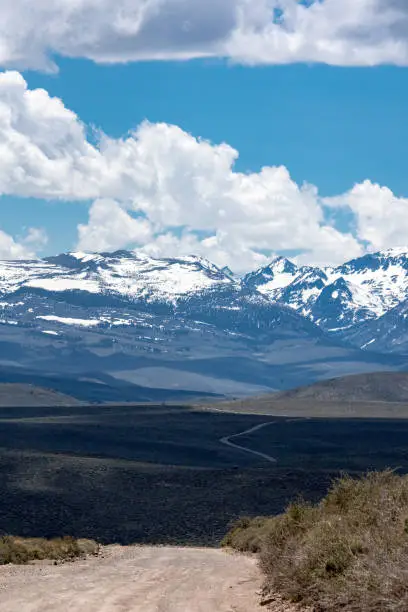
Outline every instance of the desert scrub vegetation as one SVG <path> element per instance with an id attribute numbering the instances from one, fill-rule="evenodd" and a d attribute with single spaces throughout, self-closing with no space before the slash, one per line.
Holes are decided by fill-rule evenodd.
<path id="1" fill-rule="evenodd" d="M 87 555 L 95 555 L 99 553 L 99 545 L 95 542 L 91 540 L 81 539 L 76 539 L 69 537 L 57 538 L 48 540 L 41 538 L 22 538 L 11 536 L 2 536 L 0 539 L 0 565 L 11 564 L 26 564 L 33 561 L 42 560 L 67 561 L 72 560 Z"/>
<path id="2" fill-rule="evenodd" d="M 287 600 L 301 604 L 316 612 L 406 612 L 408 608 L 408 476 L 400 476 L 391 471 L 370 473 L 360 479 L 344 476 L 334 481 L 326 497 L 317 506 L 300 501 L 290 504 L 284 514 L 271 518 L 242 518 L 234 524 L 224 540 L 224 545 L 243 551 L 259 552 L 261 567 L 265 575 L 264 596 L 279 592 Z"/>

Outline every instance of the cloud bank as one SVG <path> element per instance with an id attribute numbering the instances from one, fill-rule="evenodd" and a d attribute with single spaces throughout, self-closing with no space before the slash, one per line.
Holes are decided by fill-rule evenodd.
<path id="1" fill-rule="evenodd" d="M 324 0 L 212 0 L 36 0 L 3 0 L 0 5 L 0 64 L 4 67 L 56 70 L 54 55 L 87 58 L 100 63 L 121 63 L 142 60 L 190 59 L 200 57 L 218 57 L 249 64 L 278 64 L 296 62 L 321 62 L 335 65 L 354 66 L 368 66 L 386 63 L 408 65 L 408 6 L 406 0 Z"/>
<path id="2" fill-rule="evenodd" d="M 93 201 L 88 222 L 78 227 L 78 249 L 94 251 L 102 251 L 137 247 L 157 257 L 196 253 L 241 272 L 265 263 L 273 253 L 287 250 L 299 252 L 299 261 L 306 263 L 333 264 L 362 254 L 365 250 L 406 244 L 408 200 L 396 197 L 389 189 L 366 182 L 335 198 L 323 199 L 314 185 L 296 185 L 285 167 L 264 167 L 258 172 L 244 174 L 234 169 L 239 153 L 226 143 L 216 144 L 197 138 L 174 125 L 144 123 L 124 139 L 112 139 L 101 133 L 96 146 L 87 140 L 85 127 L 75 113 L 66 108 L 60 99 L 51 98 L 45 90 L 29 90 L 23 77 L 17 72 L 0 72 L 0 195 L 83 202 Z M 342 232 L 326 217 L 326 208 L 344 206 L 354 215 L 356 232 Z M 11 257 L 24 256 L 45 239 L 40 230 L 31 230 L 23 243 L 11 240 L 8 249 Z M 6 252 L 0 248 L 0 257 Z"/>

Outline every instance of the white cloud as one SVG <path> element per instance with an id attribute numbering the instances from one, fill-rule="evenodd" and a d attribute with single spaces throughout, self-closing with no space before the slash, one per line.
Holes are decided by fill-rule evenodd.
<path id="1" fill-rule="evenodd" d="M 23 78 L 18 72 L 2 72 L 0 78 L 0 194 L 13 194 L 24 196 L 51 198 L 74 198 L 95 197 L 99 189 L 94 183 L 100 179 L 98 172 L 104 171 L 100 153 L 86 141 L 84 128 L 74 113 L 67 109 L 59 99 L 50 97 L 46 91 L 40 89 L 29 91 Z"/>
<path id="2" fill-rule="evenodd" d="M 43 90 L 29 90 L 22 76 L 15 72 L 0 73 L 0 194 L 39 198 L 83 201 L 94 200 L 88 223 L 79 226 L 79 249 L 84 250 L 109 250 L 140 245 L 151 254 L 163 256 L 194 252 L 241 272 L 263 264 L 271 253 L 289 250 L 302 252 L 298 259 L 304 263 L 335 264 L 361 254 L 366 247 L 373 249 L 407 244 L 408 230 L 408 199 L 396 197 L 389 189 L 366 181 L 340 197 L 322 200 L 315 186 L 296 184 L 285 167 L 264 167 L 258 172 L 243 174 L 234 169 L 239 153 L 226 143 L 215 144 L 196 138 L 174 125 L 144 123 L 124 139 L 112 139 L 102 134 L 97 145 L 87 141 L 85 128 L 77 116 L 58 99 L 52 98 Z M 341 232 L 326 220 L 324 210 L 326 205 L 347 207 L 355 216 L 356 232 Z M 28 237 L 16 241 L 9 237 L 4 252 L 32 253 L 44 246 L 45 238 L 39 230 L 30 230 Z"/>
<path id="3" fill-rule="evenodd" d="M 88 58 L 97 62 L 126 62 L 147 59 L 187 59 L 204 56 L 224 57 L 247 63 L 323 62 L 340 65 L 371 65 L 383 63 L 408 64 L 408 8 L 406 0 L 314 0 L 309 7 L 296 0 L 37 0 L 3 0 L 0 5 L 0 66 L 11 67 L 56 70 L 51 54 Z"/>
<path id="4" fill-rule="evenodd" d="M 378 185 L 368 180 L 360 184 L 355 185 L 349 192 L 339 197 L 325 199 L 325 203 L 331 206 L 340 206 L 349 208 L 355 214 L 356 224 L 356 234 L 359 240 L 365 242 L 371 251 L 408 245 L 408 198 L 398 197 L 387 187 Z"/>
<path id="5" fill-rule="evenodd" d="M 239 23 L 227 44 L 229 56 L 238 61 L 256 64 L 260 63 L 271 64 L 298 62 L 321 62 L 334 65 L 353 66 L 369 66 L 387 63 L 402 65 L 408 65 L 408 6 L 405 0 L 332 0 L 313 0 L 307 3 L 301 3 L 297 0 L 260 0 L 254 3 L 250 0 L 241 2 Z M 273 14 L 277 17 L 273 20 Z"/>
<path id="6" fill-rule="evenodd" d="M 157 242 L 157 235 L 172 233 L 177 235 L 173 228 L 184 228 L 183 246 L 187 236 L 196 244 L 198 252 L 206 252 L 220 261 L 235 262 L 242 268 L 251 267 L 255 261 L 263 261 L 262 252 L 291 248 L 310 251 L 310 259 L 329 259 L 333 263 L 341 259 L 346 240 L 343 235 L 325 223 L 316 187 L 306 185 L 301 188 L 293 181 L 285 167 L 265 167 L 259 173 L 245 174 L 234 171 L 234 165 L 239 153 L 227 144 L 215 145 L 196 138 L 176 126 L 144 123 L 125 139 L 111 139 L 101 134 L 98 146 L 91 145 L 86 139 L 86 130 L 76 115 L 65 107 L 60 99 L 52 98 L 43 90 L 28 90 L 23 77 L 17 72 L 0 73 L 0 194 L 71 200 L 98 200 L 92 208 L 89 223 L 79 227 L 79 248 L 105 250 L 125 246 L 130 243 L 149 243 L 150 232 L 155 235 L 156 249 L 164 241 Z M 347 236 L 347 248 L 356 254 L 360 247 L 352 237 Z M 130 218 L 125 209 L 143 216 L 145 220 Z M 206 239 L 193 238 L 198 233 L 205 232 Z"/>
<path id="7" fill-rule="evenodd" d="M 135 219 L 124 210 L 121 207 L 116 201 L 107 199 L 102 199 L 94 202 L 90 209 L 88 225 L 82 224 L 78 226 L 78 249 L 85 251 L 108 252 L 132 245 L 144 244 L 151 239 L 151 228 L 149 223 L 144 219 Z"/>
<path id="8" fill-rule="evenodd" d="M 45 245 L 47 241 L 47 236 L 44 230 L 39 228 L 28 228 L 26 235 L 16 239 L 0 229 L 0 260 L 13 260 L 32 259 L 36 258 L 37 251 Z"/>
<path id="9" fill-rule="evenodd" d="M 31 257 L 31 253 L 28 251 L 24 245 L 15 241 L 13 237 L 6 233 L 0 230 L 0 259 L 26 259 Z"/>
<path id="10" fill-rule="evenodd" d="M 329 261 L 334 264 L 343 260 L 345 251 L 355 257 L 361 253 L 361 247 L 351 235 L 345 235 L 326 224 L 316 188 L 308 185 L 300 187 L 292 180 L 286 167 L 265 167 L 259 173 L 243 174 L 233 170 L 239 153 L 226 144 L 216 145 L 197 139 L 176 126 L 144 123 L 127 141 L 104 141 L 102 151 L 106 171 L 102 174 L 109 178 L 105 186 L 102 178 L 99 182 L 102 196 L 106 194 L 121 200 L 123 206 L 142 214 L 147 218 L 156 237 L 146 248 L 150 254 L 198 253 L 222 265 L 228 265 L 238 271 L 250 269 L 265 262 L 265 253 L 287 249 L 307 250 L 310 261 Z M 128 235 L 118 233 L 117 241 L 122 240 L 121 247 L 129 244 Z M 205 238 L 197 237 L 203 233 Z"/>
<path id="11" fill-rule="evenodd" d="M 71 57 L 85 57 L 101 62 L 123 62 L 144 59 L 185 59 L 216 54 L 235 26 L 237 15 L 237 0 L 132 0 L 37 0 L 27 5 L 27 0 L 7 0 L 0 5 L 0 65 L 48 69 L 56 69 L 48 53 L 52 52 Z"/>
<path id="12" fill-rule="evenodd" d="M 32 227 L 28 228 L 26 236 L 22 238 L 22 243 L 31 248 L 35 249 L 36 251 L 45 247 L 48 243 L 48 236 L 46 230 L 43 228 L 36 228 Z"/>
<path id="13" fill-rule="evenodd" d="M 330 226 L 324 226 L 321 230 L 319 247 L 314 249 L 312 244 L 310 250 L 306 249 L 295 260 L 300 264 L 326 266 L 328 263 L 333 264 L 338 264 L 362 256 L 365 250 L 362 244 L 359 243 L 354 236 L 349 233 L 343 233 Z"/>
<path id="14" fill-rule="evenodd" d="M 218 232 L 212 236 L 200 239 L 197 235 L 191 232 L 183 231 L 179 237 L 173 233 L 169 232 L 159 235 L 152 241 L 146 244 L 142 250 L 149 256 L 158 258 L 183 256 L 192 254 L 204 257 L 215 263 L 220 267 L 227 266 L 235 272 L 252 270 L 267 264 L 269 260 L 268 257 L 247 247 L 244 243 L 237 243 L 233 236 L 224 234 Z"/>

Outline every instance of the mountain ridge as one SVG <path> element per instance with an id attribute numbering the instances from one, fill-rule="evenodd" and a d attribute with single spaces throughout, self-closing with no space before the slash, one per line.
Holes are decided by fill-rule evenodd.
<path id="1" fill-rule="evenodd" d="M 408 332 L 401 343 L 398 333 L 405 320 L 404 301 L 399 301 L 408 286 L 408 255 L 401 252 L 372 255 L 369 259 L 355 260 L 335 270 L 296 265 L 285 258 L 277 257 L 268 266 L 241 278 L 201 257 L 192 256 L 158 259 L 127 251 L 110 253 L 66 253 L 40 260 L 0 262 L 0 367 L 25 369 L 29 372 L 79 380 L 85 371 L 92 379 L 125 390 L 128 401 L 149 396 L 154 397 L 194 394 L 241 396 L 287 389 L 330 377 L 382 369 L 401 370 L 408 361 Z M 382 329 L 379 339 L 375 325 L 387 327 L 388 335 Z"/>
<path id="2" fill-rule="evenodd" d="M 372 339 L 366 337 L 370 332 L 369 322 L 376 322 L 398 307 L 408 298 L 408 248 L 395 248 L 364 255 L 336 267 L 297 266 L 291 262 L 289 267 L 282 258 L 275 260 L 269 265 L 245 276 L 242 281 L 244 285 L 248 284 L 277 303 L 286 305 L 313 321 L 326 332 L 360 347 L 367 347 Z M 362 335 L 350 333 L 349 329 L 367 323 L 367 328 Z M 393 352 L 393 346 L 389 345 L 377 345 L 377 350 Z M 401 318 L 396 326 L 404 326 Z M 408 344 L 402 349 L 408 351 Z"/>

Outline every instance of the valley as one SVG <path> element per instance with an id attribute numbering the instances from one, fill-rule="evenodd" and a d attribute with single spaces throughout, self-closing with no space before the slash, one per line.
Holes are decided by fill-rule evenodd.
<path id="1" fill-rule="evenodd" d="M 405 75 L 408 69 L 408 0 L 145 0 L 0 0 L 0 315 L 0 612 L 291 612 L 408 612 L 408 130 Z"/>
<path id="2" fill-rule="evenodd" d="M 316 501 L 324 495 L 332 479 L 342 470 L 358 473 L 390 467 L 408 471 L 408 419 L 376 418 L 315 419 L 231 413 L 185 406 L 140 405 L 136 406 L 93 406 L 0 408 L 0 524 L 3 533 L 17 533 L 22 536 L 50 537 L 64 534 L 95 539 L 105 544 L 118 543 L 125 544 L 218 545 L 232 520 L 243 515 L 269 515 L 281 512 L 289 501 L 301 494 L 307 499 Z M 225 438 L 260 455 L 221 443 Z M 276 464 L 265 460 L 260 453 L 276 458 Z M 382 404 L 383 416 L 387 414 L 388 404 Z"/>

